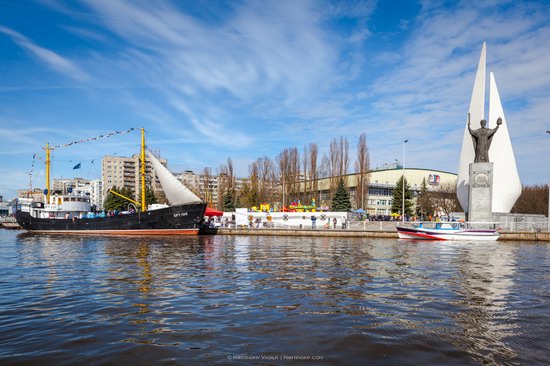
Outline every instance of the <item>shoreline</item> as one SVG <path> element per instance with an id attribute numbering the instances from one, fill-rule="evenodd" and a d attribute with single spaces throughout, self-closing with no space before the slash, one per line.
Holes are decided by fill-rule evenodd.
<path id="1" fill-rule="evenodd" d="M 398 239 L 397 232 L 384 230 L 380 231 L 350 230 L 330 230 L 308 229 L 280 229 L 252 228 L 218 228 L 198 235 L 230 235 L 234 236 L 238 235 L 251 236 L 289 236 L 312 237 L 334 237 L 377 238 Z M 550 242 L 550 232 L 522 231 L 500 231 L 500 235 L 497 241 L 523 241 Z M 11 230 L 24 230 L 16 224 L 7 226 L 4 224 L 0 229 Z"/>
<path id="2" fill-rule="evenodd" d="M 352 230 L 329 230 L 307 229 L 295 229 L 291 230 L 283 229 L 267 229 L 263 228 L 257 229 L 252 229 L 248 228 L 244 229 L 239 229 L 218 228 L 214 235 L 239 235 L 272 236 L 291 236 L 314 237 L 353 237 L 376 238 L 389 238 L 398 239 L 397 231 L 374 231 Z M 501 231 L 497 241 L 550 241 L 550 232 L 522 231 Z"/>

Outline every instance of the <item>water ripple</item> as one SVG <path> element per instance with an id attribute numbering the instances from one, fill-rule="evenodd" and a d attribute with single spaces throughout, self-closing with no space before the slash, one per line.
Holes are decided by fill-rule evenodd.
<path id="1" fill-rule="evenodd" d="M 99 364 L 120 363 L 136 365 L 163 364 L 295 364 L 291 357 L 309 357 L 312 365 L 372 364 L 514 365 L 550 363 L 547 326 L 550 322 L 550 246 L 527 243 L 449 244 L 370 239 L 242 237 L 138 238 L 115 238 L 33 235 L 0 231 L 0 335 L 0 364 Z"/>

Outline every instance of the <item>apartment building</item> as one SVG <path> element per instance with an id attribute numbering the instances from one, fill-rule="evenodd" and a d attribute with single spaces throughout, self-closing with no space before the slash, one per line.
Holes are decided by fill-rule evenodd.
<path id="1" fill-rule="evenodd" d="M 140 181 L 141 177 L 140 168 L 140 156 L 136 154 L 131 157 L 108 156 L 104 156 L 102 160 L 102 169 L 103 195 L 106 196 L 108 190 L 115 186 L 119 188 L 126 187 L 131 189 L 134 194 L 133 199 L 139 200 L 140 194 Z M 146 181 L 146 185 L 150 185 L 159 201 L 162 201 L 164 197 L 159 181 L 149 161 L 146 161 L 146 167 L 145 171 Z M 168 160 L 157 157 L 160 162 L 166 166 Z"/>

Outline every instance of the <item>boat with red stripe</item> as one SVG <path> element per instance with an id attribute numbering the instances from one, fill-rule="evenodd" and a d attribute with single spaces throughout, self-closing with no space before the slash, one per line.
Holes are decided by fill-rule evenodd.
<path id="1" fill-rule="evenodd" d="M 471 224 L 455 222 L 419 222 L 409 225 L 411 226 L 399 225 L 397 227 L 398 235 L 400 239 L 435 240 L 448 240 L 479 241 L 496 241 L 500 235 L 496 229 L 475 228 L 468 228 Z M 491 226 L 492 224 L 479 223 L 479 227 L 484 227 Z"/>

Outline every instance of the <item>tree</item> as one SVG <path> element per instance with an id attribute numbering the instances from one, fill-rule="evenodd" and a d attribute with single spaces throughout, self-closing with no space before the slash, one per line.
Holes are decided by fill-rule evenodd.
<path id="1" fill-rule="evenodd" d="M 257 206 L 258 199 L 257 198 L 257 191 L 252 189 L 250 183 L 246 182 L 248 183 L 243 184 L 239 193 L 238 199 L 241 203 L 236 206 L 239 207 L 248 207 Z"/>
<path id="2" fill-rule="evenodd" d="M 232 191 L 233 190 L 229 189 L 224 196 L 223 207 L 223 211 L 228 212 L 233 212 L 235 211 L 234 202 L 233 204 L 234 199 L 233 196 Z"/>
<path id="3" fill-rule="evenodd" d="M 456 191 L 457 191 L 456 182 L 445 182 L 438 187 L 435 191 L 431 192 L 432 201 L 436 209 L 441 211 L 445 215 L 450 215 L 450 213 L 460 211 L 461 209 L 460 205 L 457 198 Z"/>
<path id="4" fill-rule="evenodd" d="M 126 210 L 130 202 L 127 200 L 112 193 L 111 191 L 114 191 L 128 198 L 133 197 L 133 193 L 131 189 L 126 187 L 119 189 L 115 186 L 113 186 L 107 195 L 104 201 L 104 206 L 105 210 L 110 211 L 118 210 L 121 211 Z"/>
<path id="5" fill-rule="evenodd" d="M 318 180 L 319 176 L 318 165 L 318 145 L 312 142 L 309 146 L 309 159 L 308 178 L 310 182 L 309 188 L 310 192 L 310 198 L 318 200 Z"/>
<path id="6" fill-rule="evenodd" d="M 351 210 L 352 206 L 351 204 L 349 192 L 347 188 L 343 179 L 341 178 L 339 181 L 334 197 L 332 201 L 332 210 L 339 212 L 346 212 Z"/>
<path id="7" fill-rule="evenodd" d="M 285 194 L 285 201 L 290 201 L 297 198 L 300 191 L 300 157 L 297 147 L 284 149 L 276 158 L 278 169 L 279 181 L 281 185 L 282 189 Z M 283 202 L 283 206 L 287 203 Z"/>
<path id="8" fill-rule="evenodd" d="M 370 158 L 368 148 L 366 141 L 366 134 L 362 133 L 359 138 L 357 149 L 357 159 L 355 165 L 355 170 L 358 181 L 357 180 L 357 185 L 355 197 L 356 207 L 360 207 L 364 209 L 363 204 L 364 206 L 365 199 L 368 194 L 368 189 L 369 183 L 368 172 L 370 168 Z"/>
<path id="9" fill-rule="evenodd" d="M 204 201 L 208 203 L 210 207 L 212 204 L 213 199 L 211 187 L 213 179 L 212 178 L 212 169 L 209 167 L 205 167 L 203 170 L 202 188 L 201 190 L 199 186 L 199 191 L 204 199 Z"/>
<path id="10" fill-rule="evenodd" d="M 330 153 L 329 159 L 330 175 L 330 187 L 331 197 L 334 197 L 335 191 L 337 188 L 340 179 L 346 179 L 347 169 L 348 171 L 349 160 L 348 153 L 349 149 L 349 145 L 347 139 L 341 136 L 339 140 L 335 138 L 331 141 L 329 153 Z M 344 180 L 344 185 L 346 182 Z"/>
<path id="11" fill-rule="evenodd" d="M 521 194 L 511 211 L 513 213 L 533 214 L 537 214 L 548 215 L 548 207 L 549 191 L 548 193 L 549 185 L 536 185 L 534 186 L 524 186 Z"/>
<path id="12" fill-rule="evenodd" d="M 146 206 L 157 203 L 157 199 L 154 192 L 151 187 L 152 186 L 146 185 L 145 190 L 145 200 Z M 139 201 L 141 201 L 141 195 L 140 193 Z M 129 201 L 125 202 L 128 203 L 128 202 Z"/>
<path id="13" fill-rule="evenodd" d="M 434 213 L 434 204 L 432 200 L 431 192 L 428 189 L 427 183 L 424 177 L 421 184 L 419 195 L 417 197 L 416 206 L 416 210 L 419 215 L 425 217 Z"/>
<path id="14" fill-rule="evenodd" d="M 218 178 L 218 208 L 223 210 L 223 201 L 225 193 L 229 190 L 232 192 L 231 198 L 235 197 L 235 177 L 233 167 L 232 158 L 228 157 L 226 165 L 222 164 L 219 169 Z"/>
<path id="15" fill-rule="evenodd" d="M 394 190 L 392 202 L 391 213 L 402 213 L 403 205 L 403 181 L 405 188 L 405 214 L 409 214 L 409 215 L 413 213 L 412 209 L 413 205 L 412 200 L 412 193 L 410 189 L 410 186 L 406 179 L 403 175 L 397 182 Z"/>

